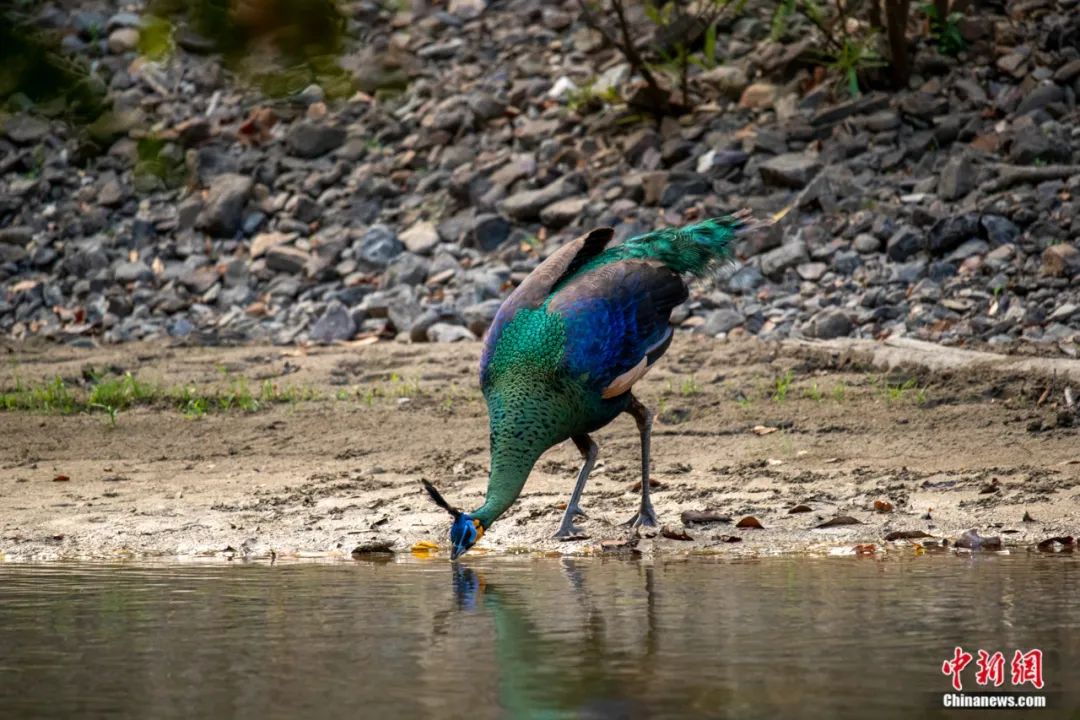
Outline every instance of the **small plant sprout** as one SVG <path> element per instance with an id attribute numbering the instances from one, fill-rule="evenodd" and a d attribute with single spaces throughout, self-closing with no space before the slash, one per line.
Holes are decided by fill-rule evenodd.
<path id="1" fill-rule="evenodd" d="M 844 401 L 846 394 L 846 387 L 844 383 L 840 382 L 833 386 L 832 393 L 832 397 L 837 403 L 841 403 Z"/>
<path id="2" fill-rule="evenodd" d="M 691 376 L 683 380 L 680 387 L 680 394 L 687 397 L 696 395 L 701 391 L 694 376 Z"/>
<path id="3" fill-rule="evenodd" d="M 774 402 L 781 403 L 785 401 L 794 379 L 793 371 L 789 370 L 774 380 L 774 388 L 771 397 Z"/>
<path id="4" fill-rule="evenodd" d="M 821 402 L 823 400 L 824 394 L 816 380 L 811 386 L 804 391 L 804 396 L 817 402 Z"/>

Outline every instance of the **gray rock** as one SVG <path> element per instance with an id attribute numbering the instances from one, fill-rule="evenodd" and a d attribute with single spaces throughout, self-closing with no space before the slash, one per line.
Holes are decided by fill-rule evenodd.
<path id="1" fill-rule="evenodd" d="M 540 189 L 519 192 L 506 198 L 503 202 L 502 208 L 510 218 L 522 221 L 537 220 L 541 210 L 557 201 L 577 193 L 580 188 L 580 178 L 573 176 L 566 176 L 555 181 Z"/>
<path id="2" fill-rule="evenodd" d="M 204 267 L 190 270 L 178 278 L 179 283 L 185 286 L 190 292 L 200 295 L 206 292 L 218 282 L 219 276 L 217 272 L 211 267 Z"/>
<path id="3" fill-rule="evenodd" d="M 558 228 L 571 223 L 582 215 L 589 201 L 587 197 L 572 197 L 557 201 L 543 208 L 540 213 L 541 222 L 548 227 Z"/>
<path id="4" fill-rule="evenodd" d="M 28 255 L 26 249 L 18 245 L 10 244 L 0 244 L 0 263 L 17 263 L 26 259 Z"/>
<path id="5" fill-rule="evenodd" d="M 828 339 L 849 336 L 853 329 L 853 323 L 847 313 L 838 309 L 828 309 L 820 312 L 812 318 L 804 330 L 808 336 L 820 339 Z"/>
<path id="6" fill-rule="evenodd" d="M 941 219 L 932 226 L 928 234 L 928 248 L 934 255 L 943 255 L 955 249 L 968 240 L 979 236 L 979 216 L 975 213 L 965 213 L 957 215 L 951 215 Z"/>
<path id="7" fill-rule="evenodd" d="M 768 252 L 761 256 L 761 273 L 770 278 L 781 278 L 786 268 L 795 267 L 800 263 L 805 262 L 809 259 L 805 244 L 801 241 L 793 241 Z"/>
<path id="8" fill-rule="evenodd" d="M 383 224 L 377 224 L 370 227 L 357 242 L 354 246 L 354 251 L 360 260 L 377 268 L 385 268 L 392 259 L 404 251 L 404 245 L 398 239 L 392 230 Z"/>
<path id="9" fill-rule="evenodd" d="M 861 256 L 855 250 L 846 250 L 835 253 L 830 262 L 830 267 L 835 271 L 848 276 L 864 263 Z"/>
<path id="10" fill-rule="evenodd" d="M 14 142 L 18 144 L 31 144 L 39 142 L 49 134 L 50 129 L 49 122 L 31 115 L 19 114 L 8 118 L 4 125 L 4 133 Z"/>
<path id="11" fill-rule="evenodd" d="M 987 239 L 992 246 L 996 246 L 1015 243 L 1020 234 L 1020 229 L 1008 219 L 999 215 L 987 214 L 980 217 L 980 225 Z"/>
<path id="12" fill-rule="evenodd" d="M 291 246 L 283 245 L 271 248 L 266 252 L 265 259 L 267 268 L 275 271 L 295 274 L 303 270 L 309 259 L 308 253 L 298 248 Z"/>
<path id="13" fill-rule="evenodd" d="M 426 60 L 445 60 L 454 58 L 465 45 L 465 40 L 461 38 L 453 38 L 444 42 L 431 43 L 419 49 L 416 53 L 419 58 Z"/>
<path id="14" fill-rule="evenodd" d="M 498 310 L 502 303 L 502 299 L 489 299 L 466 307 L 461 311 L 467 326 L 477 337 L 481 337 L 493 321 Z"/>
<path id="15" fill-rule="evenodd" d="M 938 195 L 946 200 L 954 200 L 964 197 L 975 188 L 976 180 L 975 168 L 966 157 L 954 157 L 947 162 L 938 179 L 937 190 Z"/>
<path id="16" fill-rule="evenodd" d="M 211 183 L 204 208 L 197 222 L 197 226 L 218 237 L 234 237 L 241 225 L 243 211 L 250 197 L 253 185 L 251 178 L 236 174 L 223 174 L 215 178 Z"/>
<path id="17" fill-rule="evenodd" d="M 427 330 L 433 325 L 441 322 L 453 325 L 462 325 L 463 319 L 453 308 L 443 305 L 439 305 L 425 310 L 415 319 L 409 329 L 409 337 L 412 342 L 428 342 Z"/>
<path id="18" fill-rule="evenodd" d="M 721 333 L 726 333 L 739 326 L 745 324 L 745 319 L 738 311 L 728 308 L 711 311 L 705 318 L 705 322 L 698 326 L 697 331 L 713 337 Z"/>
<path id="19" fill-rule="evenodd" d="M 811 262 L 799 264 L 796 268 L 797 273 L 803 280 L 810 281 L 817 281 L 823 276 L 828 269 L 828 265 L 822 262 Z"/>
<path id="20" fill-rule="evenodd" d="M 798 189 L 806 186 L 809 182 L 822 168 L 821 162 L 815 157 L 804 153 L 788 153 L 770 159 L 758 166 L 763 182 L 778 186 Z"/>
<path id="21" fill-rule="evenodd" d="M 1009 158 L 1014 162 L 1020 164 L 1031 164 L 1037 161 L 1048 162 L 1069 162 L 1071 158 L 1071 150 L 1067 143 L 1059 143 L 1034 128 L 1017 135 L 1013 140 L 1009 150 Z"/>
<path id="22" fill-rule="evenodd" d="M 507 103 L 500 100 L 489 94 L 477 92 L 469 94 L 466 98 L 466 103 L 473 113 L 477 118 L 484 121 L 493 119 L 502 116 L 507 110 Z"/>
<path id="23" fill-rule="evenodd" d="M 870 233 L 859 233 L 855 238 L 852 244 L 853 249 L 862 254 L 867 254 L 879 252 L 881 247 L 881 243 L 879 239 Z"/>
<path id="24" fill-rule="evenodd" d="M 1043 109 L 1049 104 L 1062 102 L 1066 98 L 1064 89 L 1053 83 L 1047 83 L 1034 87 L 1022 100 L 1016 110 L 1016 115 L 1023 115 L 1030 112 Z"/>
<path id="25" fill-rule="evenodd" d="M 32 240 L 33 234 L 33 229 L 29 226 L 22 225 L 20 226 L 13 226 L 0 228 L 0 244 L 21 245 L 26 245 Z"/>
<path id="26" fill-rule="evenodd" d="M 153 280 L 153 271 L 143 262 L 129 262 L 125 261 L 117 264 L 113 269 L 113 278 L 116 282 L 125 283 Z"/>
<path id="27" fill-rule="evenodd" d="M 749 79 L 745 70 L 739 66 L 725 65 L 719 65 L 697 76 L 699 80 L 714 87 L 731 100 L 737 100 L 749 84 Z"/>
<path id="28" fill-rule="evenodd" d="M 508 239 L 511 229 L 510 223 L 500 215 L 494 214 L 480 214 L 475 217 L 470 235 L 472 241 L 471 246 L 486 252 L 493 251 L 499 247 Z"/>
<path id="29" fill-rule="evenodd" d="M 341 128 L 318 124 L 306 121 L 302 121 L 292 128 L 285 140 L 291 154 L 303 158 L 314 158 L 325 154 L 341 146 L 346 138 L 346 131 Z"/>
<path id="30" fill-rule="evenodd" d="M 422 313 L 422 309 L 412 293 L 412 288 L 408 286 L 399 286 L 399 289 L 408 291 L 392 297 L 387 304 L 386 310 L 387 316 L 394 327 L 400 331 L 408 329 Z"/>
<path id="31" fill-rule="evenodd" d="M 989 246 L 986 241 L 976 238 L 965 241 L 945 257 L 946 262 L 954 262 L 958 263 L 972 256 L 985 254 L 989 250 Z"/>
<path id="32" fill-rule="evenodd" d="M 127 198 L 128 194 L 126 190 L 114 173 L 105 173 L 99 179 L 99 186 L 97 198 L 99 204 L 106 207 L 115 207 L 119 205 Z"/>
<path id="33" fill-rule="evenodd" d="M 1040 271 L 1043 275 L 1054 277 L 1068 277 L 1080 273 L 1080 250 L 1068 243 L 1060 243 L 1046 248 L 1042 254 L 1042 263 Z"/>
<path id="34" fill-rule="evenodd" d="M 898 113 L 892 110 L 883 110 L 866 117 L 863 121 L 864 127 L 872 132 L 883 132 L 896 129 L 901 125 L 901 119 Z"/>
<path id="35" fill-rule="evenodd" d="M 740 268 L 727 279 L 726 284 L 727 288 L 731 291 L 744 293 L 753 291 L 765 282 L 765 278 L 759 270 L 751 265 L 746 265 Z"/>
<path id="36" fill-rule="evenodd" d="M 923 236 L 915 229 L 906 225 L 900 227 L 889 239 L 886 246 L 886 252 L 890 260 L 897 262 L 904 262 L 923 248 Z"/>
<path id="37" fill-rule="evenodd" d="M 354 318 L 343 304 L 335 300 L 330 302 L 324 312 L 309 329 L 309 338 L 314 342 L 328 344 L 337 341 L 346 341 L 352 339 L 355 335 L 357 330 Z"/>
<path id="38" fill-rule="evenodd" d="M 439 234 L 434 224 L 428 221 L 419 221 L 400 234 L 399 239 L 409 252 L 425 255 L 430 254 L 439 243 Z"/>
<path id="39" fill-rule="evenodd" d="M 409 252 L 404 252 L 395 257 L 387 266 L 383 279 L 384 286 L 389 288 L 398 285 L 415 285 L 422 284 L 427 277 L 430 267 L 430 261 L 416 254 Z"/>
<path id="40" fill-rule="evenodd" d="M 475 341 L 477 338 L 470 330 L 463 326 L 440 322 L 432 325 L 427 331 L 427 339 L 432 342 L 444 343 L 464 341 Z"/>

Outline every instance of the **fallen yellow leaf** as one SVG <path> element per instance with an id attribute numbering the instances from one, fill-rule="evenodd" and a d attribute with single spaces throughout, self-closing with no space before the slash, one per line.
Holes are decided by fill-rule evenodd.
<path id="1" fill-rule="evenodd" d="M 419 556 L 428 556 L 440 550 L 437 544 L 427 541 L 419 541 L 412 546 L 410 550 L 412 554 Z"/>

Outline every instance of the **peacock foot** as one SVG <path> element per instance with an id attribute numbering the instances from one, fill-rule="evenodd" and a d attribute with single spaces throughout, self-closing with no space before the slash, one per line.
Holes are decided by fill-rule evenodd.
<path id="1" fill-rule="evenodd" d="M 647 527 L 653 528 L 658 527 L 659 523 L 655 512 L 651 504 L 642 507 L 633 517 L 623 525 L 630 528 Z"/>
<path id="2" fill-rule="evenodd" d="M 553 537 L 564 541 L 582 539 L 587 538 L 585 531 L 572 523 L 576 516 L 588 519 L 586 515 L 577 504 L 568 507 L 564 514 L 558 530 Z"/>

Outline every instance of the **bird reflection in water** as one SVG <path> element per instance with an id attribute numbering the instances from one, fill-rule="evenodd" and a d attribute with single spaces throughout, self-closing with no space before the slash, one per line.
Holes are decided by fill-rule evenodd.
<path id="1" fill-rule="evenodd" d="M 466 615 L 485 615 L 492 625 L 493 659 L 500 716 L 518 718 L 642 718 L 654 715 L 648 708 L 649 684 L 657 653 L 656 602 L 653 566 L 642 566 L 645 611 L 644 624 L 637 617 L 630 621 L 645 627 L 620 628 L 619 638 L 613 638 L 602 608 L 588 588 L 587 573 L 574 560 L 566 558 L 561 565 L 568 592 L 579 609 L 576 613 L 559 603 L 559 617 L 542 617 L 543 600 L 513 584 L 509 575 L 506 583 L 489 581 L 483 572 L 456 562 L 452 564 L 453 608 L 436 614 L 435 636 L 450 636 L 470 625 L 463 622 Z M 486 571 L 491 578 L 499 575 L 497 566 Z M 627 646 L 626 637 L 637 634 L 637 639 Z M 568 622 L 577 626 L 568 630 Z"/>

